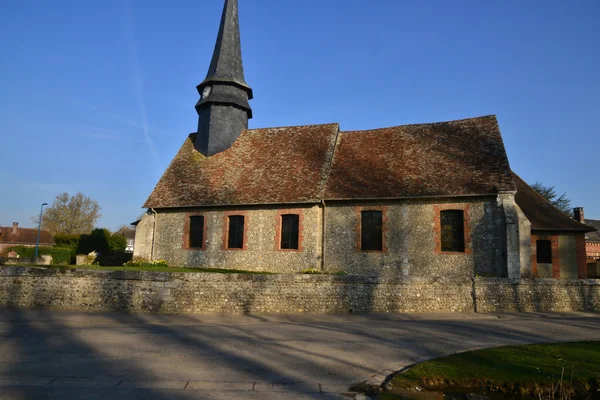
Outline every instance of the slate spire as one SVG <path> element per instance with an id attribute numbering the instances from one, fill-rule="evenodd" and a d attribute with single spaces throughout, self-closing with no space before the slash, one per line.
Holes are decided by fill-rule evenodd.
<path id="1" fill-rule="evenodd" d="M 245 83 L 242 60 L 237 0 L 225 0 L 220 26 L 212 59 L 206 78 L 196 87 L 201 96 L 195 107 L 199 115 L 198 130 L 195 141 L 195 148 L 206 156 L 210 156 L 225 150 L 231 146 L 244 129 L 248 129 L 248 119 L 252 118 L 252 111 L 248 102 L 253 96 L 252 89 Z"/>

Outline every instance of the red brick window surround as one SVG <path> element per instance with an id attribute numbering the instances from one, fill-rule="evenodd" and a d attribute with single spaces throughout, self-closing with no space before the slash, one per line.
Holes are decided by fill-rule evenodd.
<path id="1" fill-rule="evenodd" d="M 182 248 L 185 250 L 206 250 L 207 230 L 207 219 L 204 213 L 186 213 L 185 217 L 183 237 L 182 238 Z"/>
<path id="2" fill-rule="evenodd" d="M 470 224 L 470 204 L 443 204 L 441 205 L 434 205 L 434 220 L 435 242 L 435 252 L 438 254 L 472 254 L 472 248 Z M 443 250 L 442 215 L 443 211 L 462 211 L 463 227 L 462 231 L 463 235 L 463 244 L 453 238 L 454 243 L 453 248 L 460 251 L 447 251 Z M 453 229 L 453 234 L 457 233 L 458 229 Z M 445 215 L 449 217 L 453 215 L 449 213 Z M 450 232 L 446 232 L 445 235 L 451 234 Z M 454 217 L 458 216 L 458 214 L 454 214 Z M 444 229 L 450 229 L 448 227 Z"/>
<path id="3" fill-rule="evenodd" d="M 536 261 L 539 265 L 539 263 L 552 263 L 552 241 L 544 239 L 537 239 L 536 242 Z"/>
<path id="4" fill-rule="evenodd" d="M 388 231 L 387 206 L 355 206 L 356 222 L 355 229 L 356 233 L 355 246 L 355 251 L 367 253 L 387 253 L 388 249 L 387 242 Z M 362 225 L 367 223 L 367 227 Z"/>
<path id="5" fill-rule="evenodd" d="M 295 252 L 303 252 L 303 231 L 304 209 L 285 209 L 277 211 L 275 223 L 275 233 L 274 246 L 276 251 Z M 297 244 L 296 248 L 293 247 Z M 297 225 L 295 222 L 297 219 Z"/>
<path id="6" fill-rule="evenodd" d="M 532 261 L 532 273 L 533 277 L 539 277 L 538 264 L 538 253 L 539 249 L 538 244 L 539 241 L 549 241 L 551 248 L 550 260 L 552 265 L 552 277 L 557 279 L 560 278 L 560 261 L 559 248 L 558 235 L 536 235 L 532 234 L 531 237 Z M 547 260 L 548 260 L 548 256 L 541 258 Z M 547 246 L 547 242 L 541 245 L 543 246 Z M 547 251 L 547 249 L 543 249 L 543 251 Z"/>
<path id="7" fill-rule="evenodd" d="M 223 234 L 223 250 L 247 250 L 247 238 L 249 219 L 248 215 L 246 211 L 224 211 Z M 233 229 L 231 233 L 229 229 Z"/>

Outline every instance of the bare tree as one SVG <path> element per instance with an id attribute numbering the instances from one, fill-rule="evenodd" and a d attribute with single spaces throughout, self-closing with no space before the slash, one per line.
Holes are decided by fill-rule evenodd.
<path id="1" fill-rule="evenodd" d="M 52 235 L 61 234 L 83 234 L 91 232 L 96 222 L 101 215 L 98 202 L 79 192 L 76 195 L 72 196 L 65 192 L 56 196 L 51 206 L 44 210 L 42 221 L 42 228 L 48 230 Z M 36 216 L 31 219 L 37 224 L 40 216 Z"/>

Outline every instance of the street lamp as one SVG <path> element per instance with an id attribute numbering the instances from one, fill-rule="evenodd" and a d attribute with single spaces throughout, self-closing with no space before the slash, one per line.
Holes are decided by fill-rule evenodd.
<path id="1" fill-rule="evenodd" d="M 43 207 L 48 204 L 46 203 L 42 203 L 41 206 L 40 216 L 39 221 L 37 237 L 36 244 L 35 253 L 34 258 L 37 259 L 38 255 L 39 243 L 40 239 L 41 227 L 42 217 Z"/>

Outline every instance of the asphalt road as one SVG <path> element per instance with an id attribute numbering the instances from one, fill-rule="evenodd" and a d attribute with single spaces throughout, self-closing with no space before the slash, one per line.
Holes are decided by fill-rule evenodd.
<path id="1" fill-rule="evenodd" d="M 0 400 L 15 399 L 288 399 L 314 398 L 343 399 L 351 384 L 364 381 L 381 382 L 385 376 L 416 362 L 465 350 L 509 344 L 590 339 L 600 340 L 600 314 L 567 313 L 557 314 L 391 314 L 327 316 L 306 315 L 206 316 L 129 315 L 113 313 L 86 313 L 12 309 L 0 311 Z"/>

